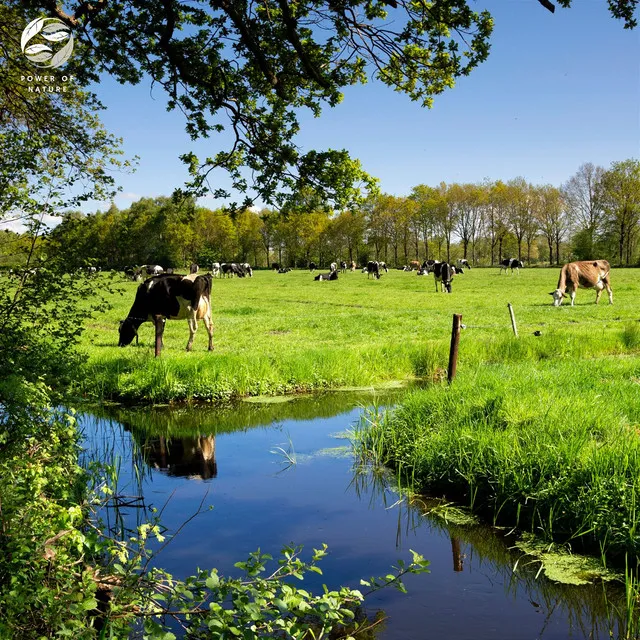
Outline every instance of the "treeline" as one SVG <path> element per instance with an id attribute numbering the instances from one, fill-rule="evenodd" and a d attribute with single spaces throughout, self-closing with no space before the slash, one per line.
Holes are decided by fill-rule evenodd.
<path id="1" fill-rule="evenodd" d="M 285 210 L 246 210 L 234 213 L 197 206 L 192 200 L 177 204 L 167 197 L 144 198 L 122 211 L 113 206 L 107 211 L 89 215 L 69 211 L 40 249 L 63 260 L 71 268 L 92 264 L 106 269 L 148 263 L 181 268 L 193 261 L 205 266 L 215 261 L 241 261 L 268 268 L 273 262 L 299 268 L 313 261 L 322 265 L 341 259 L 363 263 L 374 258 L 395 266 L 428 258 L 454 260 L 463 256 L 476 265 L 495 265 L 505 258 L 517 257 L 529 264 L 555 264 L 576 259 L 606 258 L 614 264 L 631 265 L 639 262 L 640 212 L 640 162 L 634 159 L 613 163 L 608 170 L 587 163 L 563 186 L 533 185 L 522 178 L 478 184 L 417 185 L 406 198 L 383 194 L 373 197 L 357 210 L 335 212 L 322 206 L 316 194 L 303 194 Z"/>

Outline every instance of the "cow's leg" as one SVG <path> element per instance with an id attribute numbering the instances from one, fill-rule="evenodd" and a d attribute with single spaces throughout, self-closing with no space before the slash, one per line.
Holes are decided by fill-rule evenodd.
<path id="1" fill-rule="evenodd" d="M 203 318 L 205 326 L 209 336 L 209 345 L 208 350 L 211 351 L 214 349 L 213 342 L 213 336 L 214 332 L 212 319 L 210 310 L 205 314 Z"/>
<path id="2" fill-rule="evenodd" d="M 608 294 L 609 300 L 609 304 L 613 304 L 613 297 L 612 290 L 608 281 L 604 281 L 606 282 L 604 283 Z"/>
<path id="3" fill-rule="evenodd" d="M 197 331 L 197 322 L 196 309 L 191 314 L 188 319 L 188 323 L 190 335 L 186 348 L 187 351 L 191 351 L 195 335 Z"/>
<path id="4" fill-rule="evenodd" d="M 570 293 L 571 303 L 572 308 L 574 305 L 577 292 L 577 288 L 572 290 L 571 291 Z M 601 292 L 598 292 L 597 297 L 599 297 L 600 293 Z M 596 302 L 597 304 L 597 299 Z"/>
<path id="5" fill-rule="evenodd" d="M 164 318 L 159 315 L 154 316 L 155 334 L 155 357 L 158 357 L 160 355 L 163 345 Z"/>

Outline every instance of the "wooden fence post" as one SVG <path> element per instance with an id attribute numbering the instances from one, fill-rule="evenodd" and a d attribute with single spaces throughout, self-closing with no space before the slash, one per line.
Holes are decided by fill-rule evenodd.
<path id="1" fill-rule="evenodd" d="M 453 314 L 453 320 L 450 349 L 448 369 L 448 374 L 447 378 L 449 383 L 451 383 L 456 374 L 458 354 L 458 349 L 460 333 L 460 329 L 462 316 L 461 314 Z"/>
<path id="2" fill-rule="evenodd" d="M 511 303 L 508 303 L 508 307 L 510 315 L 512 327 L 514 334 L 517 339 L 518 335 L 518 334 L 514 312 Z"/>

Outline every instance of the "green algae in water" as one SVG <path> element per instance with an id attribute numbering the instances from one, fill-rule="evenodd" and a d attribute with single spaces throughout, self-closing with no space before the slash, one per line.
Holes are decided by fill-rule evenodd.
<path id="1" fill-rule="evenodd" d="M 579 585 L 584 585 L 599 581 L 612 581 L 621 579 L 619 575 L 603 566 L 597 558 L 575 554 L 559 550 L 557 546 L 537 539 L 531 534 L 523 534 L 519 541 L 514 546 L 541 563 L 540 569 L 548 579 L 564 584 Z"/>
<path id="2" fill-rule="evenodd" d="M 313 457 L 325 457 L 346 458 L 350 458 L 352 455 L 352 451 L 351 447 L 345 446 L 340 447 L 324 448 L 317 451 L 313 454 Z"/>

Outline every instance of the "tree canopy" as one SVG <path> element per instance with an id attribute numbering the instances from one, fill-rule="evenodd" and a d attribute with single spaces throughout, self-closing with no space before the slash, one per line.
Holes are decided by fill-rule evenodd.
<path id="1" fill-rule="evenodd" d="M 107 72 L 123 83 L 137 83 L 146 77 L 164 89 L 168 97 L 168 108 L 182 111 L 191 139 L 221 136 L 213 144 L 214 153 L 203 159 L 188 151 L 182 156 L 193 177 L 190 191 L 194 196 L 210 190 L 217 197 L 230 195 L 210 185 L 208 178 L 216 168 L 229 172 L 235 190 L 252 193 L 266 203 L 280 205 L 290 196 L 308 186 L 321 191 L 337 206 L 347 205 L 359 194 L 358 187 L 375 188 L 375 182 L 345 150 L 301 150 L 296 143 L 301 110 L 308 109 L 317 117 L 324 105 L 335 106 L 342 100 L 344 88 L 373 78 L 425 105 L 488 58 L 493 21 L 488 11 L 476 11 L 468 0 L 299 0 L 264 0 L 257 2 L 222 0 L 99 0 L 91 3 L 80 0 L 59 5 L 57 0 L 8 1 L 27 21 L 39 12 L 58 17 L 74 29 L 78 43 L 76 52 L 66 67 L 83 86 Z M 635 26 L 634 11 L 638 0 L 608 0 L 611 13 L 628 27 Z M 561 6 L 569 7 L 572 0 L 558 0 Z M 539 0 L 542 5 L 552 10 L 553 3 Z"/>

